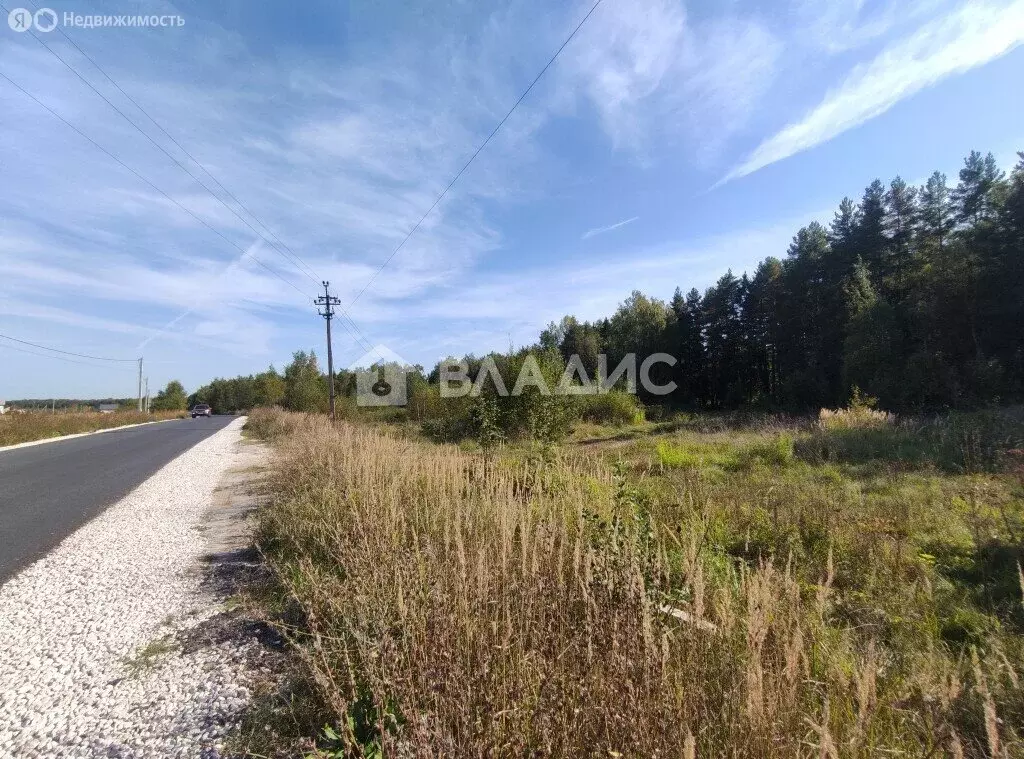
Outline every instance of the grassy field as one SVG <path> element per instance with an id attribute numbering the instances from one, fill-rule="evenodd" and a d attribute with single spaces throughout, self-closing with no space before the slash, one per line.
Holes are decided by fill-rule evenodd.
<path id="1" fill-rule="evenodd" d="M 294 642 L 295 674 L 288 693 L 269 697 L 244 741 L 252 752 L 299 745 L 320 756 L 868 757 L 885 756 L 1024 757 L 1024 575 L 1024 470 L 1022 413 L 1018 410 L 907 421 L 859 407 L 810 419 L 755 416 L 686 416 L 613 428 L 579 425 L 571 442 L 559 447 L 509 446 L 486 452 L 442 446 L 383 429 L 273 411 L 254 411 L 247 428 L 277 445 L 272 503 L 261 512 L 258 539 L 277 580 L 260 602 Z"/>
<path id="2" fill-rule="evenodd" d="M 140 423 L 183 417 L 185 412 L 156 412 L 152 414 L 144 414 L 133 412 L 122 412 L 103 414 L 95 412 L 51 414 L 36 412 L 22 414 L 11 413 L 0 416 L 0 446 L 4 446 L 73 434 L 82 433 Z"/>

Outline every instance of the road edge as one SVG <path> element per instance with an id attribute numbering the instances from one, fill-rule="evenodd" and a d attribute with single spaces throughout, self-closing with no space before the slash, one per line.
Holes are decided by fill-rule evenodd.
<path id="1" fill-rule="evenodd" d="M 114 427 L 82 433 L 46 438 L 0 447 L 0 453 L 18 449 L 40 445 L 100 434 L 118 431 L 136 427 L 145 426 L 162 423 L 170 421 L 178 421 L 175 419 L 166 419 Z"/>
<path id="2" fill-rule="evenodd" d="M 103 512 L 68 535 L 54 549 L 0 586 L 0 627 L 6 631 L 0 644 L 0 682 L 13 672 L 20 677 L 17 701 L 0 697 L 0 757 L 20 755 L 131 756 L 223 756 L 220 746 L 239 722 L 249 699 L 249 668 L 258 671 L 260 650 L 254 635 L 222 641 L 217 618 L 228 599 L 220 599 L 202 573 L 209 547 L 204 528 L 220 483 L 242 449 L 243 416 L 173 458 Z M 188 456 L 210 461 L 197 484 L 187 478 L 198 467 Z M 143 599 L 141 610 L 133 602 L 137 596 Z M 79 634 L 76 621 L 90 634 Z"/>

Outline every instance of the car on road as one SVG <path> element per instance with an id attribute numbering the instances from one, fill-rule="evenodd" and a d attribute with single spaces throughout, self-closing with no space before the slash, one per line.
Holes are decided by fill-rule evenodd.
<path id="1" fill-rule="evenodd" d="M 208 417 L 212 416 L 212 410 L 210 406 L 206 404 L 196 404 L 191 411 L 191 416 L 194 420 L 198 416 L 204 416 Z"/>

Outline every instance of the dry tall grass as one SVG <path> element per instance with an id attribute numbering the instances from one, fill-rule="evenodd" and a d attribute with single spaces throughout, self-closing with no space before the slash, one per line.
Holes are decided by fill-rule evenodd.
<path id="1" fill-rule="evenodd" d="M 858 429 L 873 429 L 889 427 L 896 423 L 896 418 L 894 414 L 864 406 L 854 407 L 834 410 L 828 409 L 821 409 L 818 419 L 818 424 L 822 429 L 830 431 Z"/>
<path id="2" fill-rule="evenodd" d="M 10 413 L 0 416 L 0 446 L 10 445 L 44 439 L 154 421 L 183 417 L 185 412 L 156 412 L 149 415 L 135 412 L 120 412 L 105 414 L 94 412 L 49 414 L 44 412 L 31 412 L 29 413 Z"/>
<path id="3" fill-rule="evenodd" d="M 299 656 L 333 718 L 338 739 L 321 744 L 343 755 L 421 756 L 720 757 L 1015 756 L 1021 751 L 1019 669 L 995 648 L 959 659 L 934 646 L 893 657 L 888 642 L 870 627 L 841 624 L 834 612 L 836 573 L 831 552 L 817 583 L 800 582 L 791 560 L 710 565 L 699 527 L 654 524 L 625 480 L 593 460 L 503 460 L 403 439 L 347 424 L 333 428 L 322 418 L 258 411 L 250 418 L 253 429 L 278 437 L 277 499 L 262 513 L 259 538 L 285 594 L 301 613 L 302 624 L 290 629 Z M 933 591 L 925 581 L 917 591 L 925 597 Z"/>

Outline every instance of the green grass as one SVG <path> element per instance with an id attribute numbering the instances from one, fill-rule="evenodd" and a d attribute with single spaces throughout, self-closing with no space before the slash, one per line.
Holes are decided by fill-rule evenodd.
<path id="1" fill-rule="evenodd" d="M 1001 450 L 1016 444 L 1018 431 L 1005 422 L 993 425 L 995 443 L 971 436 L 978 420 L 948 419 L 870 430 L 756 432 L 676 433 L 639 435 L 628 444 L 600 449 L 607 463 L 619 465 L 643 491 L 655 519 L 684 531 L 701 526 L 709 553 L 748 563 L 794 561 L 803 582 L 813 583 L 823 574 L 830 549 L 839 562 L 837 580 L 849 596 L 842 609 L 850 623 L 874 624 L 892 634 L 910 636 L 908 647 L 947 643 L 955 647 L 978 643 L 989 634 L 998 635 L 1012 648 L 1020 644 L 1024 618 L 1018 563 L 1024 563 L 1024 490 L 1019 473 L 1000 470 Z M 928 583 L 942 603 L 922 604 L 920 583 Z M 975 472 L 964 461 L 986 462 Z M 820 446 L 827 446 L 832 455 L 820 455 Z M 968 444 L 983 453 L 964 452 Z"/>
<path id="2" fill-rule="evenodd" d="M 126 667 L 131 676 L 137 676 L 157 666 L 161 659 L 180 648 L 172 635 L 164 635 L 152 641 L 141 648 L 132 656 L 123 660 Z"/>

